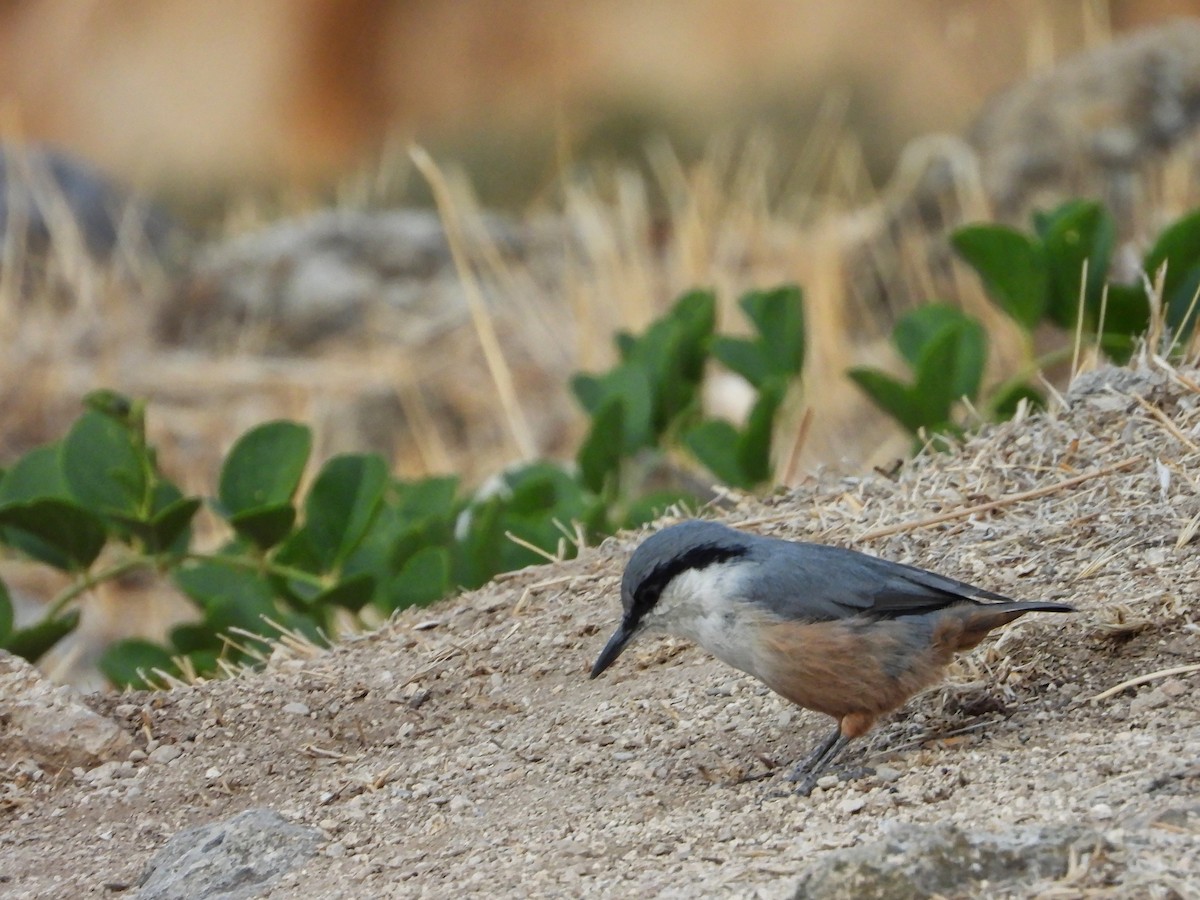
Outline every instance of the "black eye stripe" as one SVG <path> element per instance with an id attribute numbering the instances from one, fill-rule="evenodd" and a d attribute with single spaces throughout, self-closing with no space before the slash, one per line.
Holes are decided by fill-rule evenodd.
<path id="1" fill-rule="evenodd" d="M 719 544 L 703 544 L 692 548 L 656 566 L 633 590 L 632 605 L 628 613 L 629 626 L 635 625 L 657 602 L 668 583 L 676 576 L 691 569 L 698 570 L 745 555 L 748 548 Z"/>

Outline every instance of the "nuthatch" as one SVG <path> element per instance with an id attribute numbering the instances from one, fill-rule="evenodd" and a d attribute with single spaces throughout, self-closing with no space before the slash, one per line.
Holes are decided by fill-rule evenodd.
<path id="1" fill-rule="evenodd" d="M 1014 600 L 947 577 L 842 548 L 750 535 L 711 521 L 690 520 L 662 530 L 645 540 L 633 553 L 622 578 L 623 619 L 590 671 L 593 679 L 610 666 L 634 637 L 650 630 L 692 640 L 724 662 L 755 677 L 793 703 L 834 717 L 839 725 L 790 776 L 804 795 L 848 742 L 868 732 L 878 717 L 900 707 L 916 692 L 936 681 L 956 652 L 973 648 L 993 629 L 1031 611 L 1072 612 L 1066 604 Z"/>

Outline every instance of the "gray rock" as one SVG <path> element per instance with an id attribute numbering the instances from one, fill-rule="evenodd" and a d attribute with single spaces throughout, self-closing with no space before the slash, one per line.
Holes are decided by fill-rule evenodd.
<path id="1" fill-rule="evenodd" d="M 184 230 L 162 209 L 137 197 L 86 161 L 62 152 L 34 144 L 7 144 L 0 144 L 0 245 L 16 247 L 27 270 L 25 290 L 32 290 L 41 283 L 34 276 L 44 276 L 52 260 L 73 261 L 81 251 L 95 263 L 124 265 L 135 260 L 151 259 L 163 263 L 175 258 L 187 240 Z"/>
<path id="2" fill-rule="evenodd" d="M 999 833 L 966 832 L 951 826 L 905 826 L 884 839 L 828 854 L 803 875 L 793 896 L 797 900 L 917 900 L 933 896 L 978 896 L 983 881 L 989 890 L 1012 889 L 1043 879 L 1061 877 L 1067 870 L 1070 847 L 1101 841 L 1097 833 L 1077 826 L 1058 826 L 1015 828 Z"/>
<path id="3" fill-rule="evenodd" d="M 272 809 L 259 808 L 245 811 L 226 820 L 182 831 L 170 838 L 153 858 L 139 880 L 140 890 L 136 896 L 141 900 L 246 900 L 258 896 L 282 876 L 313 856 L 322 837 L 317 829 L 290 824 Z"/>
<path id="4" fill-rule="evenodd" d="M 193 264 L 159 323 L 160 336 L 171 342 L 216 346 L 246 326 L 258 326 L 270 351 L 283 352 L 307 350 L 336 335 L 386 334 L 402 343 L 419 344 L 467 320 L 466 301 L 443 225 L 435 212 L 418 210 L 367 212 L 340 210 L 284 221 L 208 248 Z M 501 259 L 524 257 L 534 237 L 529 228 L 495 215 L 480 216 L 462 237 L 468 253 L 475 257 L 486 249 Z"/>
<path id="5" fill-rule="evenodd" d="M 53 684 L 23 659 L 0 650 L 0 736 L 0 765 L 20 759 L 31 759 L 41 768 L 50 770 L 79 767 L 89 769 L 111 760 L 124 757 L 132 746 L 132 739 L 119 725 L 88 708 L 72 688 Z"/>

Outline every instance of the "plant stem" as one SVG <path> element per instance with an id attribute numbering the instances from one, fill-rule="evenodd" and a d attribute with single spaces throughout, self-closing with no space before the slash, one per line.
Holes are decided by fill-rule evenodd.
<path id="1" fill-rule="evenodd" d="M 292 580 L 299 581 L 321 589 L 328 586 L 325 579 L 318 575 L 295 568 L 254 558 L 221 554 L 207 554 L 190 552 L 185 554 L 185 558 L 192 561 L 217 563 L 272 574 Z"/>
<path id="2" fill-rule="evenodd" d="M 45 617 L 47 621 L 56 618 L 71 601 L 102 583 L 122 576 L 136 569 L 150 564 L 148 558 L 141 556 L 134 556 L 99 572 L 87 575 L 64 590 L 52 602 Z"/>

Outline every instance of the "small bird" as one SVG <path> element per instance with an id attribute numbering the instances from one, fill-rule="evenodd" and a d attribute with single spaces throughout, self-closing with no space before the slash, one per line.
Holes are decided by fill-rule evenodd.
<path id="1" fill-rule="evenodd" d="M 724 662 L 751 675 L 793 703 L 832 716 L 839 725 L 789 777 L 806 796 L 820 775 L 851 740 L 868 732 L 879 716 L 899 708 L 915 693 L 936 681 L 955 653 L 973 648 L 992 630 L 1030 612 L 1073 612 L 1067 604 L 1014 600 L 950 578 L 842 548 L 756 536 L 711 521 L 691 520 L 664 529 L 647 538 L 631 556 L 622 578 L 623 619 L 592 667 L 591 679 L 605 671 L 636 636 L 646 632 L 667 633 L 693 641 Z"/>

